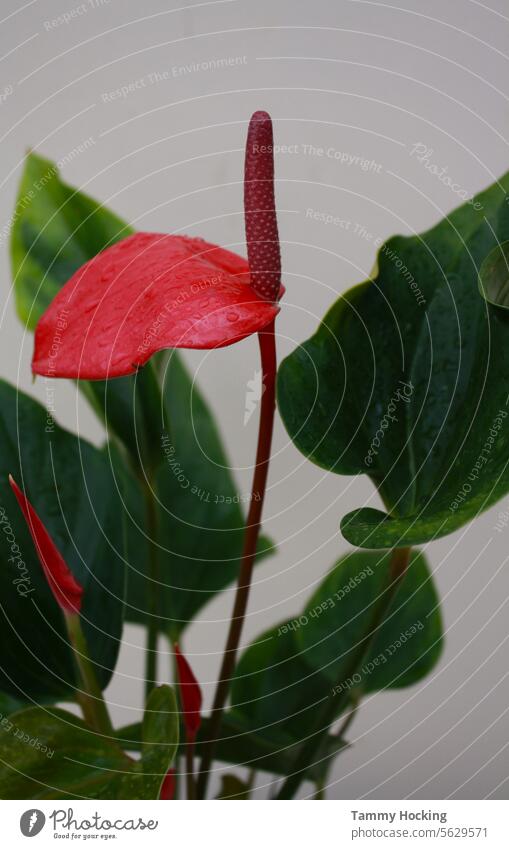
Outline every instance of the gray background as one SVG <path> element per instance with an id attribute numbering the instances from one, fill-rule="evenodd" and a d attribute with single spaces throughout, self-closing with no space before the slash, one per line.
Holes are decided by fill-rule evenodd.
<path id="1" fill-rule="evenodd" d="M 458 197 L 409 154 L 418 141 L 433 149 L 433 160 L 470 194 L 484 187 L 507 169 L 509 10 L 503 0 L 462 0 L 386 3 L 367 0 L 266 0 L 168 4 L 162 0 L 87 2 L 82 14 L 55 27 L 50 22 L 79 2 L 2 0 L 2 84 L 13 89 L 1 103 L 1 158 L 0 229 L 9 223 L 24 153 L 28 146 L 54 159 L 67 158 L 62 177 L 104 201 L 138 228 L 188 232 L 244 252 L 241 179 L 246 122 L 254 109 L 267 108 L 275 120 L 276 144 L 299 145 L 299 153 L 277 156 L 277 192 L 287 294 L 278 327 L 281 356 L 307 337 L 338 294 L 367 276 L 375 260 L 374 239 L 426 229 L 458 204 Z M 336 762 L 328 797 L 423 798 L 506 797 L 509 687 L 507 657 L 509 571 L 506 564 L 509 530 L 495 532 L 497 513 L 509 508 L 507 499 L 471 525 L 431 546 L 429 555 L 443 603 L 447 648 L 432 676 L 415 687 L 368 697 L 350 733 L 355 745 Z M 369 499 L 377 506 L 369 480 L 328 476 L 302 458 L 277 422 L 264 528 L 279 542 L 279 551 L 257 573 L 245 630 L 245 642 L 267 626 L 297 613 L 330 564 L 349 547 L 337 530 L 340 516 Z M 257 341 L 250 339 L 230 351 L 185 355 L 220 420 L 243 493 L 248 491 L 256 434 L 256 415 L 243 427 L 245 388 L 257 365 Z M 2 295 L 1 374 L 44 401 L 43 386 L 30 380 L 31 335 L 25 335 L 13 308 L 6 244 L 1 247 Z M 189 633 L 185 648 L 209 698 L 218 665 L 233 594 L 228 593 L 208 606 Z M 134 721 L 141 703 L 142 631 L 128 626 L 117 673 L 107 693 L 119 722 Z M 98 443 L 102 436 L 95 419 L 70 382 L 56 385 L 57 419 Z M 371 171 L 304 151 L 303 145 L 331 148 L 376 162 Z M 367 236 L 309 219 L 307 209 L 333 214 L 358 224 Z M 146 86 L 108 103 L 102 95 L 142 78 Z M 226 59 L 232 62 L 214 69 L 173 68 Z M 169 675 L 167 647 L 162 645 L 161 677 Z M 170 78 L 149 84 L 148 75 L 157 72 Z M 68 160 L 70 152 L 87 141 L 84 152 Z"/>

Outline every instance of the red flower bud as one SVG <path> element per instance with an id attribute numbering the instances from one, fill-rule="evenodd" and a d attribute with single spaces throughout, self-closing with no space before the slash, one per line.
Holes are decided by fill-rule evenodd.
<path id="1" fill-rule="evenodd" d="M 245 171 L 244 194 L 245 225 L 250 274 L 250 284 L 260 297 L 274 302 L 278 300 L 281 278 L 281 267 L 280 250 L 274 192 L 274 167 L 272 122 L 268 112 L 258 111 L 253 114 L 249 125 L 245 155 Z"/>
<path id="2" fill-rule="evenodd" d="M 22 511 L 39 559 L 52 592 L 61 609 L 66 612 L 73 613 L 80 613 L 83 589 L 75 579 L 35 510 L 11 476 L 9 476 L 9 482 Z"/>
<path id="3" fill-rule="evenodd" d="M 180 692 L 183 714 L 183 720 L 186 732 L 187 741 L 190 743 L 194 742 L 201 723 L 201 717 L 202 695 L 200 687 L 189 664 L 180 651 L 178 644 L 175 644 L 175 654 L 176 658 Z"/>
<path id="4" fill-rule="evenodd" d="M 168 771 L 163 781 L 160 792 L 160 799 L 169 800 L 173 800 L 175 795 L 176 785 L 176 772 L 175 768 L 168 769 Z"/>

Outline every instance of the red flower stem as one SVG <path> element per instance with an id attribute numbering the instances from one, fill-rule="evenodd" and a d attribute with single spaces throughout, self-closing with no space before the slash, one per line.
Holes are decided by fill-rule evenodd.
<path id="1" fill-rule="evenodd" d="M 185 751 L 186 769 L 186 776 L 187 798 L 189 800 L 194 800 L 196 797 L 196 788 L 194 772 L 194 763 L 195 741 L 191 740 L 186 745 Z"/>
<path id="2" fill-rule="evenodd" d="M 241 565 L 235 599 L 225 648 L 210 719 L 208 740 L 206 744 L 202 760 L 197 789 L 198 798 L 205 798 L 210 770 L 220 729 L 222 715 L 227 698 L 234 669 L 246 612 L 259 533 L 270 459 L 275 409 L 276 355 L 274 321 L 259 336 L 264 391 L 262 395 L 257 450 L 250 505 L 246 527 Z"/>
<path id="3" fill-rule="evenodd" d="M 86 720 L 96 732 L 113 737 L 113 728 L 107 706 L 105 702 L 92 665 L 89 658 L 87 643 L 81 627 L 80 619 L 78 613 L 64 612 L 67 629 L 82 683 L 82 690 L 77 692 L 77 697 Z"/>
<path id="4" fill-rule="evenodd" d="M 317 706 L 313 729 L 296 754 L 292 772 L 287 776 L 275 798 L 279 800 L 292 799 L 305 778 L 309 766 L 320 759 L 325 732 L 347 704 L 351 695 L 347 688 L 338 696 L 330 695 L 321 706 Z M 388 578 L 388 583 L 376 606 L 364 636 L 357 646 L 348 669 L 341 679 L 346 680 L 354 677 L 363 663 L 378 634 L 402 581 L 406 574 L 410 558 L 411 548 L 393 548 Z"/>

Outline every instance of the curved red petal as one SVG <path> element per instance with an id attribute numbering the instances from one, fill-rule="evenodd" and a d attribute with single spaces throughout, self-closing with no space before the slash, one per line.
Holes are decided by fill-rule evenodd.
<path id="1" fill-rule="evenodd" d="M 183 720 L 186 731 L 188 742 L 193 742 L 201 724 L 201 716 L 202 696 L 201 689 L 187 660 L 182 654 L 177 643 L 175 645 L 175 653 L 177 664 L 177 668 L 183 713 Z"/>
<path id="2" fill-rule="evenodd" d="M 24 516 L 36 550 L 50 588 L 61 609 L 73 613 L 80 613 L 83 589 L 75 579 L 34 508 L 11 476 L 9 476 L 9 482 Z"/>
<path id="3" fill-rule="evenodd" d="M 62 288 L 40 320 L 36 329 L 32 372 L 52 377 L 103 379 L 130 374 L 146 363 L 156 351 L 166 348 L 189 348 L 208 349 L 230 345 L 264 328 L 273 320 L 279 308 L 259 297 L 250 286 L 247 260 L 198 238 L 139 232 L 105 250 L 81 267 Z"/>
<path id="4" fill-rule="evenodd" d="M 168 771 L 163 781 L 160 792 L 160 799 L 169 800 L 173 800 L 175 795 L 176 785 L 176 772 L 175 768 L 168 769 Z"/>

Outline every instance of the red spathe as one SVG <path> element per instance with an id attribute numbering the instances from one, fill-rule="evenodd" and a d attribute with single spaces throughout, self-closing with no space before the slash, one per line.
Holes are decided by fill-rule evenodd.
<path id="1" fill-rule="evenodd" d="M 61 609 L 70 613 L 80 613 L 83 589 L 73 576 L 69 568 L 54 543 L 40 518 L 26 496 L 20 489 L 13 478 L 9 475 L 9 482 L 22 511 L 39 559 L 52 592 Z"/>
<path id="2" fill-rule="evenodd" d="M 188 742 L 193 742 L 201 724 L 201 717 L 202 695 L 200 686 L 188 662 L 180 650 L 178 645 L 175 643 L 175 654 L 177 663 L 178 679 L 182 705 L 182 716 L 186 732 Z"/>
<path id="3" fill-rule="evenodd" d="M 234 253 L 196 238 L 152 233 L 138 233 L 108 248 L 83 265 L 62 288 L 39 321 L 36 330 L 32 368 L 34 373 L 52 377 L 97 380 L 123 376 L 133 373 L 158 351 L 167 348 L 211 349 L 230 345 L 267 327 L 279 311 L 278 305 L 259 296 L 249 284 L 249 267 L 247 261 Z"/>

